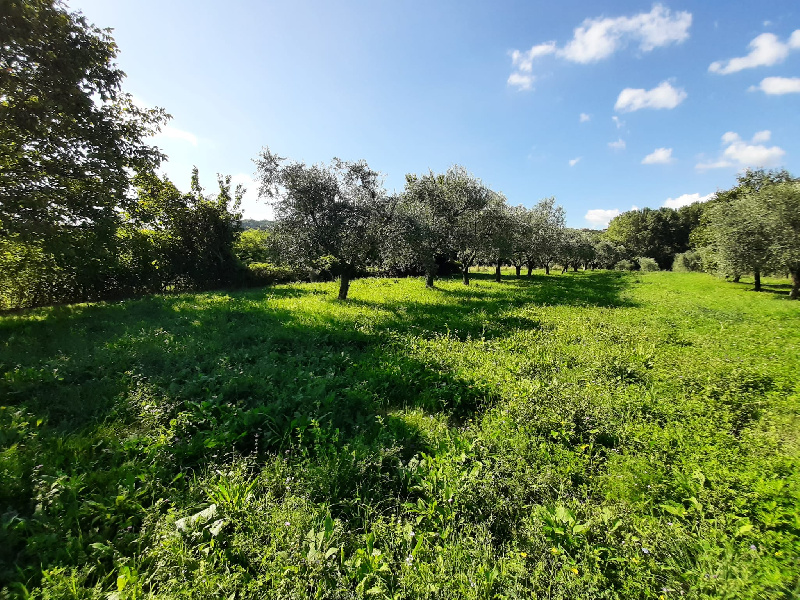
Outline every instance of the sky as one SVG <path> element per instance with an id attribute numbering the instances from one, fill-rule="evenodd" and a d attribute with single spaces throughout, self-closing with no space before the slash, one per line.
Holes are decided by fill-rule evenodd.
<path id="1" fill-rule="evenodd" d="M 459 163 L 514 205 L 530 206 L 551 195 L 566 209 L 568 227 L 604 228 L 611 217 L 634 208 L 678 207 L 736 185 L 736 174 L 749 167 L 784 168 L 800 176 L 800 4 L 797 0 L 641 2 L 543 1 L 290 0 L 282 1 L 228 0 L 67 0 L 68 8 L 81 11 L 97 27 L 110 28 L 120 50 L 117 62 L 127 75 L 122 87 L 144 105 L 164 107 L 173 119 L 153 141 L 170 157 L 162 169 L 181 189 L 188 189 L 192 166 L 198 166 L 202 185 L 213 192 L 218 172 L 249 188 L 243 204 L 245 218 L 271 218 L 271 207 L 257 197 L 254 160 L 264 146 L 286 158 L 308 163 L 363 159 L 382 174 L 388 192 L 402 192 L 406 173 L 442 172 Z"/>

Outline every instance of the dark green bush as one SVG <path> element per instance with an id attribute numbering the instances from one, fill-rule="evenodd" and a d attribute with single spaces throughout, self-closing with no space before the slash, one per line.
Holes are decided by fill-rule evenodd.
<path id="1" fill-rule="evenodd" d="M 247 284 L 253 286 L 263 286 L 296 281 L 303 279 L 300 273 L 289 267 L 283 267 L 261 262 L 263 263 L 252 263 L 247 266 Z"/>
<path id="2" fill-rule="evenodd" d="M 676 254 L 674 260 L 672 267 L 672 271 L 685 272 L 699 272 L 703 271 L 703 262 L 701 253 L 697 251 L 691 250 L 683 253 Z"/>

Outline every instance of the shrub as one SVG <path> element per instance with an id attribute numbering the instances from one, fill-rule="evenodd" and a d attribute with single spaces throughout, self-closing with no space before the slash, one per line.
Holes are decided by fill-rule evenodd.
<path id="1" fill-rule="evenodd" d="M 673 262 L 672 269 L 673 271 L 682 272 L 698 272 L 703 271 L 703 262 L 701 253 L 697 251 L 691 250 L 683 253 L 676 254 Z"/>
<path id="2" fill-rule="evenodd" d="M 636 269 L 636 264 L 629 260 L 623 259 L 618 262 L 614 265 L 614 269 L 618 271 L 632 271 Z"/>
<path id="3" fill-rule="evenodd" d="M 257 286 L 263 286 L 296 281 L 302 279 L 299 273 L 292 268 L 277 266 L 270 263 L 252 263 L 247 266 L 247 280 L 248 285 Z"/>
<path id="4" fill-rule="evenodd" d="M 647 272 L 660 271 L 659 266 L 656 260 L 648 257 L 639 257 L 637 260 L 641 271 Z"/>

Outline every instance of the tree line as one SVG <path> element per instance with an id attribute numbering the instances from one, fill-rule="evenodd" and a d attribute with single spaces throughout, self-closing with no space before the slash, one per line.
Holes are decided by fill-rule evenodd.
<path id="1" fill-rule="evenodd" d="M 286 159 L 266 148 L 255 159 L 260 197 L 275 208 L 275 222 L 244 233 L 240 206 L 244 188 L 232 188 L 230 177 L 218 175 L 215 191 L 204 190 L 195 168 L 186 194 L 156 171 L 166 157 L 146 141 L 170 118 L 163 109 L 142 109 L 120 88 L 124 75 L 114 63 L 118 50 L 108 31 L 98 29 L 54 0 L 8 0 L 0 17 L 4 37 L 0 68 L 0 309 L 122 297 L 156 292 L 197 290 L 302 279 L 339 278 L 339 298 L 346 299 L 352 279 L 365 274 L 423 274 L 428 287 L 440 276 L 458 270 L 467 286 L 474 265 L 493 265 L 498 282 L 504 266 L 513 266 L 518 277 L 537 268 L 587 268 L 707 270 L 737 278 L 753 272 L 758 290 L 762 273 L 792 274 L 794 298 L 800 286 L 800 195 L 797 180 L 785 172 L 747 171 L 732 189 L 718 192 L 709 202 L 683 207 L 629 211 L 613 219 L 606 231 L 566 228 L 564 209 L 549 197 L 530 207 L 510 205 L 506 197 L 457 164 L 443 173 L 407 174 L 403 191 L 388 194 L 379 174 L 362 161 L 310 165 Z"/>

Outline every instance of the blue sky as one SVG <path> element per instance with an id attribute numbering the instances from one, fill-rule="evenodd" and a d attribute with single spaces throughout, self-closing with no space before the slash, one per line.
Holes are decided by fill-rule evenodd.
<path id="1" fill-rule="evenodd" d="M 216 173 L 230 174 L 251 188 L 244 204 L 245 217 L 268 218 L 269 206 L 256 199 L 252 161 L 264 145 L 283 156 L 309 163 L 362 159 L 384 174 L 387 190 L 402 190 L 406 173 L 438 172 L 459 163 L 515 204 L 530 206 L 551 195 L 566 209 L 568 226 L 602 228 L 610 216 L 637 207 L 675 206 L 733 186 L 737 172 L 747 167 L 783 167 L 800 176 L 800 4 L 795 1 L 574 2 L 368 1 L 306 1 L 68 0 L 68 6 L 101 27 L 111 27 L 120 49 L 119 64 L 128 75 L 123 87 L 144 104 L 164 107 L 174 118 L 155 141 L 170 157 L 163 170 L 181 187 L 187 188 L 192 165 L 199 166 L 202 184 L 213 191 Z"/>

